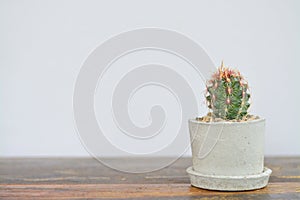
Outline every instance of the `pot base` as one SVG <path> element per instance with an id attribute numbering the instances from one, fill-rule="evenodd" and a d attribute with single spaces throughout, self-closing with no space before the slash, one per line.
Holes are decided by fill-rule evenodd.
<path id="1" fill-rule="evenodd" d="M 190 167 L 186 170 L 190 177 L 191 182 L 191 186 L 192 185 L 199 188 L 211 190 L 228 191 L 242 191 L 259 189 L 264 187 L 267 185 L 270 175 L 273 171 L 270 169 L 265 167 L 262 173 L 254 175 L 242 176 L 228 176 L 208 175 L 204 175 L 200 173 L 193 170 L 193 167 Z"/>

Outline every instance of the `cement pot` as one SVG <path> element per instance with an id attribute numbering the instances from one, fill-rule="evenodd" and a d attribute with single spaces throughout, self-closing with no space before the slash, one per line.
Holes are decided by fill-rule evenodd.
<path id="1" fill-rule="evenodd" d="M 236 191 L 251 190 L 265 187 L 267 185 L 269 177 L 272 171 L 268 168 L 264 168 L 264 145 L 265 123 L 264 119 L 242 122 L 203 122 L 195 120 L 189 120 L 189 128 L 191 141 L 193 166 L 187 169 L 190 176 L 192 185 L 201 188 L 214 190 L 231 191 Z"/>

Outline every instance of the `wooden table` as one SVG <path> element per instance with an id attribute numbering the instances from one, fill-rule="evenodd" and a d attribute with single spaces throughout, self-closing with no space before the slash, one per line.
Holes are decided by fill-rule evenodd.
<path id="1" fill-rule="evenodd" d="M 300 157 L 283 157 L 281 158 L 265 158 L 265 165 L 273 170 L 269 185 L 265 188 L 257 190 L 245 192 L 222 192 L 205 190 L 191 187 L 189 183 L 189 177 L 185 171 L 187 167 L 191 165 L 191 158 L 181 158 L 172 165 L 158 171 L 144 174 L 134 174 L 118 172 L 102 165 L 97 161 L 91 158 L 0 158 L 0 199 L 79 199 L 96 198 L 135 199 L 198 199 L 202 197 L 205 199 L 236 199 L 300 199 Z M 135 162 L 124 159 L 116 159 L 115 162 L 119 162 L 130 167 L 135 167 Z M 154 158 L 146 161 L 145 164 L 154 165 L 159 162 L 161 158 Z"/>

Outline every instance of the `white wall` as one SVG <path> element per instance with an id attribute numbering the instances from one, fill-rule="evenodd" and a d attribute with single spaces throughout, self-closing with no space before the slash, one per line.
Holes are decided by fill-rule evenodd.
<path id="1" fill-rule="evenodd" d="M 266 146 L 265 151 L 267 155 L 300 155 L 300 125 L 299 121 L 300 101 L 299 81 L 300 67 L 300 4 L 298 0 L 240 1 L 176 1 L 172 0 L 168 1 L 155 0 L 147 1 L 74 1 L 70 0 L 64 1 L 24 1 L 0 0 L 0 156 L 84 156 L 88 154 L 82 146 L 76 133 L 73 118 L 72 103 L 73 87 L 81 65 L 92 50 L 104 41 L 114 35 L 129 30 L 144 27 L 159 27 L 178 31 L 188 36 L 203 46 L 217 65 L 223 58 L 226 64 L 239 68 L 249 81 L 253 97 L 253 103 L 251 111 L 267 118 Z M 108 157 L 111 152 L 104 152 Z M 201 96 L 199 88 L 199 99 Z"/>

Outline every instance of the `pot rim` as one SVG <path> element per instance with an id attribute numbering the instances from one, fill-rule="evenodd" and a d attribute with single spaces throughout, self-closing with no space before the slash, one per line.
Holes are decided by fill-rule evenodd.
<path id="1" fill-rule="evenodd" d="M 199 121 L 195 119 L 189 119 L 188 121 L 191 123 L 199 124 L 204 125 L 212 125 L 216 124 L 214 125 L 220 124 L 229 125 L 233 125 L 250 124 L 264 122 L 267 120 L 264 118 L 260 118 L 258 119 L 257 119 L 249 121 L 244 121 L 236 122 L 228 121 L 212 122 L 205 122 Z"/>

